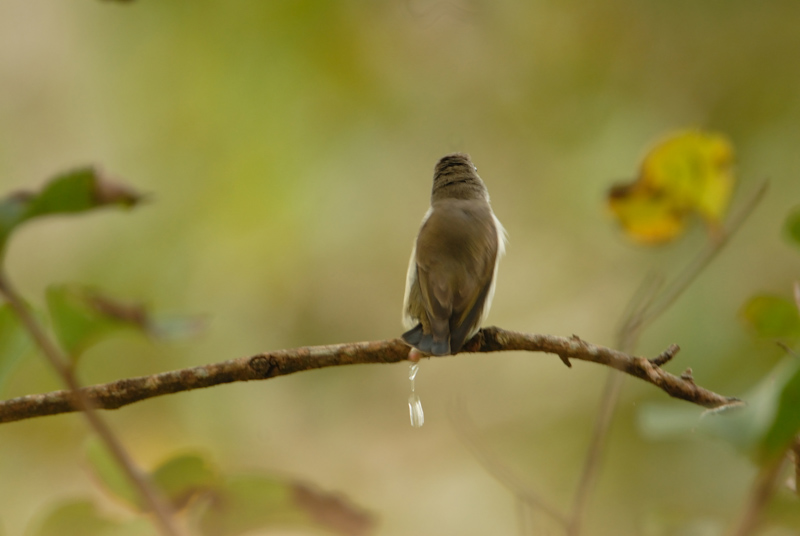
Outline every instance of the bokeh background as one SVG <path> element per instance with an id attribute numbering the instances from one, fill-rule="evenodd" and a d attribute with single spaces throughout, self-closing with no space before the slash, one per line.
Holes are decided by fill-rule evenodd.
<path id="1" fill-rule="evenodd" d="M 35 305 L 51 282 L 85 282 L 159 311 L 206 314 L 211 322 L 202 337 L 163 345 L 130 334 L 90 349 L 79 367 L 84 382 L 93 383 L 239 357 L 270 349 L 397 337 L 408 253 L 428 201 L 433 164 L 448 151 L 469 151 L 492 195 L 493 207 L 510 234 L 490 322 L 514 330 L 571 335 L 610 346 L 626 304 L 647 273 L 676 274 L 708 240 L 700 225 L 678 242 L 658 249 L 629 244 L 605 211 L 604 193 L 613 182 L 633 177 L 646 148 L 672 130 L 699 126 L 727 134 L 737 150 L 737 205 L 768 177 L 772 188 L 747 225 L 680 301 L 646 333 L 638 350 L 652 356 L 674 341 L 684 348 L 669 370 L 692 366 L 697 383 L 729 395 L 741 395 L 782 357 L 779 348 L 751 339 L 736 313 L 755 291 L 788 294 L 800 257 L 780 236 L 784 217 L 800 200 L 800 2 L 612 0 L 600 3 L 546 0 L 531 1 L 263 2 L 253 0 L 179 2 L 146 0 L 123 4 L 90 0 L 4 0 L 0 5 L 0 189 L 35 188 L 60 171 L 91 162 L 150 195 L 152 202 L 135 209 L 38 222 L 23 229 L 11 243 L 7 271 Z M 149 467 L 180 450 L 200 450 L 228 471 L 256 470 L 283 475 L 338 492 L 379 516 L 380 534 L 515 534 L 518 526 L 514 497 L 485 471 L 455 434 L 447 409 L 456 401 L 478 427 L 481 441 L 532 488 L 566 510 L 571 503 L 607 371 L 585 362 L 568 369 L 554 356 L 500 353 L 425 361 L 416 382 L 427 416 L 422 430 L 408 426 L 406 364 L 317 370 L 266 382 L 233 385 L 154 399 L 106 415 L 139 462 Z M 669 401 L 653 387 L 628 379 L 589 512 L 588 534 L 671 534 L 674 527 L 714 531 L 735 517 L 756 468 L 726 444 L 695 435 L 665 440 L 649 437 L 637 427 L 637 408 L 649 401 Z M 88 429 L 79 417 L 68 414 L 0 426 L 0 532 L 23 535 L 49 506 L 70 496 L 89 495 L 104 500 L 83 461 Z M 2 388 L 2 398 L 59 388 L 59 382 L 37 356 L 30 356 Z M 559 534 L 548 522 L 533 514 L 534 534 Z"/>

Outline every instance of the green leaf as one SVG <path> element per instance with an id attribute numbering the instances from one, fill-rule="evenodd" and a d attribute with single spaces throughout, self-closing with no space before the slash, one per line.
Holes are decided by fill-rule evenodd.
<path id="1" fill-rule="evenodd" d="M 753 328 L 758 336 L 765 338 L 779 338 L 800 336 L 800 316 L 797 305 L 792 301 L 784 297 L 764 294 L 755 296 L 748 301 L 741 310 L 741 314 L 747 324 Z"/>
<path id="2" fill-rule="evenodd" d="M 153 483 L 173 505 L 177 509 L 183 508 L 196 494 L 213 489 L 219 480 L 216 468 L 201 455 L 188 453 L 174 456 L 157 467 L 149 476 Z M 140 512 L 147 510 L 137 490 L 135 490 L 122 469 L 103 444 L 94 440 L 87 445 L 87 458 L 93 471 L 102 485 L 110 494 Z"/>
<path id="3" fill-rule="evenodd" d="M 4 199 L 0 200 L 0 254 L 4 249 L 4 247 L 12 230 L 24 220 L 28 204 L 32 194 L 25 192 L 18 192 L 8 196 Z"/>
<path id="4" fill-rule="evenodd" d="M 27 333 L 22 326 L 14 312 L 8 304 L 0 305 L 0 392 L 9 375 L 22 359 L 32 349 L 32 343 Z"/>
<path id="5" fill-rule="evenodd" d="M 134 330 L 158 339 L 174 339 L 195 334 L 205 326 L 204 320 L 199 318 L 171 316 L 151 316 L 143 305 L 122 303 L 109 297 L 94 289 L 77 285 L 58 285 L 49 287 L 46 292 L 46 298 L 55 333 L 64 350 L 76 361 L 87 348 L 109 336 L 125 330 Z"/>
<path id="6" fill-rule="evenodd" d="M 664 439 L 678 437 L 686 437 L 699 433 L 725 441 L 747 456 L 753 457 L 759 462 L 764 461 L 767 445 L 786 445 L 782 442 L 793 426 L 798 426 L 796 409 L 798 402 L 794 401 L 797 377 L 800 370 L 800 364 L 794 359 L 786 359 L 780 363 L 752 389 L 742 397 L 746 405 L 726 409 L 702 411 L 692 407 L 658 404 L 645 404 L 638 412 L 638 425 L 644 435 L 653 439 Z M 793 394 L 783 396 L 787 388 Z M 773 432 L 776 427 L 780 429 Z"/>
<path id="7" fill-rule="evenodd" d="M 143 199 L 141 195 L 126 186 L 110 181 L 94 168 L 86 167 L 59 175 L 46 184 L 39 192 L 17 192 L 0 201 L 0 253 L 4 250 L 8 239 L 15 228 L 28 220 L 49 215 L 79 213 L 110 205 L 129 207 L 136 205 Z"/>
<path id="8" fill-rule="evenodd" d="M 169 459 L 158 467 L 152 474 L 153 483 L 159 487 L 176 509 L 181 509 L 198 493 L 211 489 L 216 485 L 218 478 L 217 470 L 209 461 L 197 454 L 182 454 Z"/>
<path id="9" fill-rule="evenodd" d="M 208 503 L 200 519 L 200 533 L 206 536 L 235 536 L 257 528 L 304 524 L 309 524 L 306 513 L 294 506 L 292 499 L 292 487 L 280 479 L 261 476 L 247 476 L 231 477 L 217 489 L 214 500 Z"/>
<path id="10" fill-rule="evenodd" d="M 796 363 L 794 372 L 783 385 L 778 401 L 777 411 L 771 426 L 768 430 L 763 439 L 761 446 L 762 457 L 766 459 L 772 459 L 783 454 L 800 432 L 800 363 Z"/>
<path id="11" fill-rule="evenodd" d="M 86 349 L 114 332 L 134 327 L 142 328 L 144 311 L 139 308 L 130 308 L 123 313 L 120 306 L 114 309 L 106 306 L 110 302 L 97 292 L 84 287 L 69 285 L 50 286 L 46 292 L 46 300 L 55 333 L 63 349 L 70 355 L 73 360 L 77 360 Z"/>
<path id="12" fill-rule="evenodd" d="M 372 516 L 351 504 L 338 494 L 325 493 L 302 484 L 272 477 L 252 475 L 232 477 L 218 487 L 212 500 L 200 505 L 204 510 L 199 517 L 199 532 L 205 536 L 233 536 L 260 529 L 273 529 L 287 526 L 324 528 L 337 534 L 352 536 L 365 536 L 374 532 L 374 520 Z"/>
<path id="13" fill-rule="evenodd" d="M 125 186 L 110 181 L 95 168 L 89 167 L 75 170 L 58 176 L 45 185 L 39 193 L 30 199 L 25 219 L 47 215 L 59 214 L 76 213 L 111 205 L 130 207 L 141 201 L 142 196 Z"/>
<path id="14" fill-rule="evenodd" d="M 100 514 L 94 504 L 87 500 L 72 500 L 59 505 L 48 514 L 33 536 L 130 536 L 147 534 L 142 523 L 121 523 Z"/>
<path id="15" fill-rule="evenodd" d="M 788 238 L 792 242 L 797 246 L 800 246 L 800 208 L 797 208 L 790 214 L 785 223 L 785 231 Z"/>

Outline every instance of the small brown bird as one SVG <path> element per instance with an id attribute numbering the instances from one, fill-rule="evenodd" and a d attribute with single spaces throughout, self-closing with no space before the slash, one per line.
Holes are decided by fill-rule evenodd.
<path id="1" fill-rule="evenodd" d="M 505 250 L 505 230 L 492 211 L 488 192 L 468 154 L 455 153 L 442 157 L 435 166 L 430 208 L 424 217 L 412 252 L 407 275 L 403 313 L 403 324 L 408 331 L 401 335 L 404 341 L 424 354 L 435 355 L 456 354 L 479 329 L 488 314 L 495 289 L 497 266 Z"/>

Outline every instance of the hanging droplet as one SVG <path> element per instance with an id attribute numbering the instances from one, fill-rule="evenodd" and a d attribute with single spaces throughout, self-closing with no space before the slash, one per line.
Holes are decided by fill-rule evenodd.
<path id="1" fill-rule="evenodd" d="M 410 419 L 411 426 L 415 428 L 419 428 L 423 426 L 424 422 L 424 414 L 420 398 L 413 390 L 408 400 Z"/>
<path id="2" fill-rule="evenodd" d="M 414 383 L 413 383 L 417 374 L 419 370 L 419 363 L 414 363 L 410 365 L 409 370 L 409 379 L 412 383 L 412 392 L 414 389 Z"/>
<path id="3" fill-rule="evenodd" d="M 424 423 L 424 414 L 420 398 L 415 391 L 415 379 L 419 369 L 419 363 L 412 363 L 409 368 L 409 372 L 408 376 L 411 384 L 411 393 L 408 400 L 411 426 L 415 428 L 420 428 Z"/>

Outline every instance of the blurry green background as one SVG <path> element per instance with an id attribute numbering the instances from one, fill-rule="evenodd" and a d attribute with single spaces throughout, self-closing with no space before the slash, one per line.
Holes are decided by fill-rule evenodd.
<path id="1" fill-rule="evenodd" d="M 625 240 L 604 209 L 603 195 L 612 182 L 633 177 L 646 148 L 673 129 L 698 126 L 726 133 L 738 151 L 737 205 L 766 177 L 772 190 L 746 226 L 678 304 L 645 335 L 639 351 L 651 356 L 676 341 L 684 350 L 668 368 L 676 373 L 691 365 L 698 383 L 725 394 L 740 395 L 780 358 L 779 348 L 752 341 L 737 318 L 739 306 L 757 290 L 788 294 L 800 257 L 780 237 L 783 218 L 800 200 L 800 3 L 731 1 L 469 2 L 152 1 L 123 4 L 87 0 L 4 0 L 0 5 L 0 189 L 36 188 L 55 173 L 91 162 L 152 196 L 152 203 L 135 209 L 37 222 L 19 232 L 10 247 L 8 271 L 31 301 L 41 305 L 44 287 L 55 282 L 86 282 L 159 311 L 208 314 L 210 329 L 197 339 L 164 346 L 130 335 L 106 342 L 88 351 L 79 368 L 84 382 L 93 383 L 234 358 L 276 348 L 397 337 L 408 253 L 428 201 L 433 164 L 446 152 L 471 153 L 510 237 L 489 322 L 512 330 L 580 336 L 598 344 L 612 344 L 619 318 L 640 281 L 653 269 L 673 275 L 707 240 L 700 226 L 681 241 L 659 249 L 634 247 Z M 425 361 L 416 382 L 427 420 L 419 431 L 407 423 L 407 365 L 336 368 L 164 397 L 105 414 L 138 460 L 148 467 L 183 449 L 205 451 L 226 471 L 261 469 L 342 493 L 380 518 L 380 534 L 512 534 L 518 529 L 513 496 L 484 471 L 454 434 L 447 407 L 459 399 L 481 431 L 481 440 L 533 488 L 566 510 L 571 501 L 607 371 L 581 362 L 568 369 L 554 356 L 500 353 Z M 680 405 L 641 381 L 627 380 L 588 520 L 589 534 L 657 534 L 683 518 L 698 528 L 734 518 L 755 469 L 727 445 L 696 436 L 659 442 L 636 429 L 636 407 L 649 400 Z M 0 426 L 0 524 L 10 536 L 22 533 L 49 505 L 74 494 L 102 497 L 83 463 L 87 427 L 79 417 L 68 414 Z M 31 356 L 0 393 L 3 399 L 61 387 L 37 356 Z M 558 533 L 540 515 L 533 515 L 539 531 Z"/>

